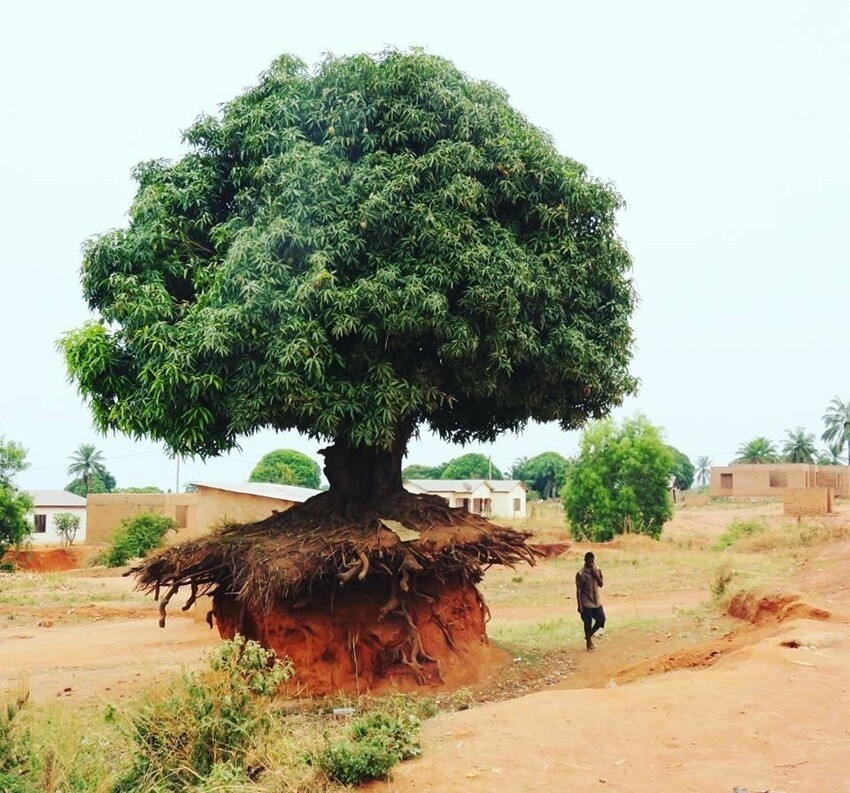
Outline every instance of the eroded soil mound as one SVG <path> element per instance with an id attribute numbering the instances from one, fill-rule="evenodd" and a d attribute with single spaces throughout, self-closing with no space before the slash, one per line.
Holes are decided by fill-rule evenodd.
<path id="1" fill-rule="evenodd" d="M 13 565 L 18 569 L 30 572 L 57 572 L 71 570 L 81 566 L 76 554 L 72 549 L 31 549 L 20 551 L 10 551 L 4 556 L 3 561 Z"/>
<path id="2" fill-rule="evenodd" d="M 529 547 L 542 559 L 551 559 L 556 558 L 565 553 L 570 547 L 570 543 L 539 543 L 533 544 L 529 543 Z"/>
<path id="3" fill-rule="evenodd" d="M 732 599 L 727 609 L 729 616 L 744 620 L 756 625 L 761 625 L 769 623 L 777 623 L 792 619 L 828 620 L 831 616 L 829 612 L 809 605 L 800 601 L 799 596 L 778 594 L 766 595 L 749 591 L 743 591 L 736 594 Z"/>
<path id="4" fill-rule="evenodd" d="M 459 575 L 450 578 L 418 580 L 416 590 L 404 594 L 393 592 L 386 579 L 373 578 L 339 589 L 325 589 L 300 602 L 281 602 L 266 610 L 254 610 L 229 595 L 216 595 L 213 608 L 221 637 L 230 639 L 238 632 L 293 660 L 295 674 L 292 685 L 297 693 L 327 694 L 339 691 L 358 693 L 416 689 L 420 687 L 456 687 L 476 683 L 484 671 L 491 672 L 495 664 L 507 662 L 509 657 L 488 644 L 485 631 L 486 608 L 474 585 Z"/>

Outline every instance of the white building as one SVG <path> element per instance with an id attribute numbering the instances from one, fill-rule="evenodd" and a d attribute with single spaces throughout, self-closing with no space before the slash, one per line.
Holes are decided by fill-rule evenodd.
<path id="1" fill-rule="evenodd" d="M 514 518 L 526 518 L 526 496 L 527 490 L 523 482 L 516 480 L 484 480 L 480 479 L 462 480 L 433 480 L 409 479 L 404 482 L 405 489 L 412 493 L 437 495 L 445 499 L 450 507 L 463 507 L 473 513 L 491 517 Z"/>
<path id="2" fill-rule="evenodd" d="M 29 538 L 33 545 L 56 545 L 61 544 L 62 540 L 56 529 L 54 519 L 56 514 L 63 513 L 69 513 L 80 517 L 80 526 L 74 540 L 75 544 L 85 542 L 86 534 L 86 499 L 64 490 L 33 490 L 28 493 L 33 502 L 33 508 L 30 517 L 33 527 Z"/>

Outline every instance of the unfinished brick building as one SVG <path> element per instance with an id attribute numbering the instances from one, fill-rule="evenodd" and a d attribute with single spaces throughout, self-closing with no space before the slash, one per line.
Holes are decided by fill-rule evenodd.
<path id="1" fill-rule="evenodd" d="M 710 495 L 714 497 L 782 497 L 786 489 L 803 489 L 830 488 L 836 497 L 850 498 L 850 466 L 821 466 L 805 464 L 779 463 L 776 464 L 739 464 L 728 466 L 711 468 Z"/>

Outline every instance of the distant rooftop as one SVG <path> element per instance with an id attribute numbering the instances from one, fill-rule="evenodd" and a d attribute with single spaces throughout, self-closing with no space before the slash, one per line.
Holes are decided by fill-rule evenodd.
<path id="1" fill-rule="evenodd" d="M 86 507 L 86 499 L 68 491 L 62 490 L 29 490 L 28 493 L 33 502 L 34 506 L 41 507 Z"/>
<path id="2" fill-rule="evenodd" d="M 310 488 L 279 484 L 250 482 L 242 483 L 194 482 L 197 487 L 204 487 L 214 489 L 288 501 L 296 503 L 301 503 L 321 492 Z"/>
<path id="3" fill-rule="evenodd" d="M 472 492 L 483 484 L 488 486 L 492 492 L 509 492 L 519 485 L 526 487 L 520 480 L 489 480 L 480 479 L 458 480 L 430 479 L 408 479 L 404 481 L 422 489 L 434 492 Z"/>

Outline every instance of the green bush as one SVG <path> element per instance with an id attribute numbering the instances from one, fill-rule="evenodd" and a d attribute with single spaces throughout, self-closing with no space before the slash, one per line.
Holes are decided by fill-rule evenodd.
<path id="1" fill-rule="evenodd" d="M 172 519 L 165 516 L 153 513 L 142 513 L 137 515 L 123 519 L 113 539 L 112 548 L 105 554 L 104 563 L 110 567 L 117 567 L 125 564 L 131 559 L 144 556 L 148 551 L 159 546 L 169 530 L 176 528 L 176 523 Z"/>
<path id="2" fill-rule="evenodd" d="M 227 777 L 233 780 L 249 778 L 248 758 L 256 737 L 268 729 L 269 712 L 260 704 L 260 698 L 272 696 L 280 685 L 291 677 L 293 670 L 290 661 L 275 660 L 274 652 L 238 635 L 233 640 L 221 643 L 210 657 L 210 671 L 204 674 L 188 673 L 160 699 L 146 703 L 132 721 L 131 737 L 136 751 L 133 766 L 113 788 L 114 793 L 128 793 L 141 790 L 155 790 L 162 793 L 181 793 L 196 786 L 213 789 L 215 781 Z"/>
<path id="3" fill-rule="evenodd" d="M 768 525 L 762 521 L 753 521 L 737 520 L 732 522 L 720 536 L 717 540 L 713 547 L 714 550 L 722 550 L 728 548 L 744 537 L 762 533 L 768 529 Z"/>
<path id="4" fill-rule="evenodd" d="M 580 453 L 574 465 L 569 467 L 562 493 L 562 499 L 571 537 L 580 541 L 608 542 L 621 533 L 647 534 L 656 540 L 660 537 L 664 523 L 672 517 L 673 507 L 669 488 L 672 457 L 670 449 L 663 442 L 660 428 L 652 425 L 642 414 L 633 419 L 627 419 L 619 426 L 610 419 L 593 422 L 583 430 Z"/>
<path id="5" fill-rule="evenodd" d="M 348 785 L 357 785 L 366 780 L 384 778 L 392 767 L 403 760 L 417 756 L 422 752 L 419 740 L 420 719 L 412 713 L 398 714 L 375 710 L 353 721 L 347 738 L 327 743 L 315 759 L 316 764 L 331 780 Z"/>

